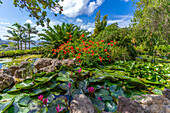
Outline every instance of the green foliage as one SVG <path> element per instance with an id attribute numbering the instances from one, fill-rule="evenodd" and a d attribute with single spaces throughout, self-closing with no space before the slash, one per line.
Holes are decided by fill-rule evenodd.
<path id="1" fill-rule="evenodd" d="M 41 25 L 44 26 L 45 21 L 47 24 L 48 26 L 49 24 L 50 20 L 51 19 L 47 18 L 47 9 L 49 10 L 53 9 L 53 10 L 57 8 L 59 9 L 59 11 L 60 15 L 63 10 L 62 5 L 61 7 L 58 3 L 58 0 L 47 0 L 49 1 L 43 0 L 28 0 L 30 1 L 24 0 L 13 0 L 13 3 L 15 7 L 19 7 L 20 9 L 24 9 L 30 13 L 29 16 L 35 18 L 37 21 L 37 25 Z M 56 14 L 55 15 L 56 17 Z"/>
<path id="2" fill-rule="evenodd" d="M 9 88 L 4 92 L 0 96 L 0 106 L 2 106 L 0 110 L 3 111 L 13 113 L 17 113 L 18 111 L 23 112 L 23 107 L 26 112 L 45 112 L 48 108 L 48 112 L 56 112 L 55 108 L 58 104 L 63 107 L 64 107 L 63 112 L 69 111 L 68 107 L 70 102 L 72 101 L 72 97 L 76 94 L 83 94 L 87 96 L 91 99 L 93 104 L 95 105 L 98 112 L 104 111 L 111 112 L 115 112 L 117 108 L 117 104 L 118 96 L 123 96 L 130 99 L 134 95 L 138 94 L 138 95 L 151 93 L 158 94 L 165 87 L 169 87 L 167 81 L 170 78 L 164 77 L 160 78 L 158 74 L 156 76 L 160 79 L 156 79 L 159 81 L 154 81 L 151 79 L 149 79 L 138 71 L 138 68 L 144 68 L 147 66 L 139 64 L 140 66 L 141 67 L 135 66 L 139 63 L 133 62 L 115 62 L 114 64 L 108 65 L 100 69 L 94 68 L 82 68 L 80 72 L 80 67 L 75 67 L 70 70 L 66 70 L 64 66 L 55 72 L 34 74 L 32 77 L 21 82 L 16 83 L 11 89 Z M 163 66 L 160 65 L 154 68 L 160 68 L 156 71 L 167 73 L 169 73 L 169 70 L 166 70 L 168 66 L 163 64 Z M 39 95 L 43 95 L 43 98 L 48 98 L 48 102 L 46 106 L 41 101 L 37 99 Z M 131 68 L 139 74 L 140 78 L 137 78 L 128 73 L 131 73 L 130 68 Z M 90 87 L 95 89 L 93 93 L 88 90 L 89 86 Z M 71 83 L 70 87 L 68 87 L 67 83 Z M 150 66 L 151 70 L 155 67 Z M 162 82 L 163 79 L 167 82 Z M 149 72 L 148 69 L 144 71 Z M 121 70 L 124 68 L 124 71 Z"/>
<path id="3" fill-rule="evenodd" d="M 0 57 L 8 57 L 19 56 L 27 54 L 31 54 L 43 52 L 41 51 L 36 50 L 38 49 L 33 49 L 31 50 L 16 50 L 4 51 L 0 51 Z"/>
<path id="4" fill-rule="evenodd" d="M 41 40 L 46 40 L 42 42 L 42 44 L 47 50 L 46 49 L 46 54 L 45 56 L 51 57 L 49 56 L 51 53 L 51 49 L 56 48 L 58 48 L 61 44 L 71 40 L 73 41 L 75 40 L 83 34 L 86 36 L 89 35 L 89 32 L 85 31 L 87 30 L 79 29 L 81 28 L 76 25 L 72 24 L 67 24 L 63 23 L 60 27 L 60 25 L 56 25 L 52 26 L 55 28 L 49 27 L 47 28 L 49 29 L 44 29 L 45 33 L 40 33 L 39 35 Z"/>
<path id="5" fill-rule="evenodd" d="M 107 24 L 107 16 L 109 15 L 106 15 L 104 16 L 102 21 L 100 21 L 100 17 L 101 17 L 100 13 L 100 9 L 96 15 L 95 20 L 95 25 L 94 34 L 93 32 L 92 36 L 95 37 L 99 34 L 100 31 L 104 30 Z"/>
<path id="6" fill-rule="evenodd" d="M 2 44 L 1 47 L 4 48 L 8 47 L 8 45 L 6 44 Z"/>
<path id="7" fill-rule="evenodd" d="M 136 51 L 132 45 L 131 39 L 132 39 L 131 35 L 129 35 L 131 32 L 131 28 L 119 28 L 117 23 L 114 23 L 108 26 L 97 35 L 95 39 L 96 41 L 103 40 L 108 43 L 110 43 L 110 41 L 116 41 L 120 42 L 118 44 L 118 46 L 124 47 L 126 48 L 128 52 L 131 57 L 132 58 L 133 58 L 137 55 Z"/>
<path id="8" fill-rule="evenodd" d="M 150 40 L 150 35 L 152 32 L 153 36 L 153 37 L 156 42 L 156 44 L 165 44 L 165 43 L 169 44 L 169 25 L 168 18 L 169 6 L 168 8 L 169 1 L 167 0 L 141 0 L 135 3 L 137 8 L 134 14 L 133 23 L 133 30 L 134 32 L 132 33 L 135 38 L 137 39 L 138 43 L 145 43 L 149 38 Z"/>

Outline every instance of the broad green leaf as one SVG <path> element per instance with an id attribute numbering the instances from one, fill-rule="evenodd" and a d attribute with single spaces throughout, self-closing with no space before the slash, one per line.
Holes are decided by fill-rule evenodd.
<path id="1" fill-rule="evenodd" d="M 0 113 L 3 113 L 13 104 L 14 100 L 14 99 L 10 100 L 9 100 L 5 102 L 0 102 Z"/>
<path id="2" fill-rule="evenodd" d="M 21 98 L 18 103 L 19 105 L 23 107 L 27 107 L 28 106 L 28 102 L 32 99 L 28 96 L 24 96 L 26 97 Z"/>

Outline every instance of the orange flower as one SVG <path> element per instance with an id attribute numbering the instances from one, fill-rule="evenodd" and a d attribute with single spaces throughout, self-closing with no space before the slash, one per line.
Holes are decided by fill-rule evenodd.
<path id="1" fill-rule="evenodd" d="M 73 39 L 70 38 L 69 40 L 71 41 Z"/>
<path id="2" fill-rule="evenodd" d="M 149 34 L 152 35 L 152 33 Z"/>
<path id="3" fill-rule="evenodd" d="M 71 36 L 73 35 L 69 35 L 69 38 L 73 37 Z"/>
<path id="4" fill-rule="evenodd" d="M 96 42 L 96 44 L 99 44 L 99 42 Z"/>

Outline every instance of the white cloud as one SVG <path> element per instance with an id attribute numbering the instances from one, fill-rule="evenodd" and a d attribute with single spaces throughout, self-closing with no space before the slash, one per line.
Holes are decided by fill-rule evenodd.
<path id="1" fill-rule="evenodd" d="M 127 15 L 117 15 L 113 17 L 120 18 L 120 19 L 113 20 L 109 20 L 107 21 L 107 25 L 110 25 L 117 22 L 119 27 L 128 27 L 131 22 L 130 19 L 134 17 L 133 16 Z"/>
<path id="2" fill-rule="evenodd" d="M 82 19 L 78 18 L 77 17 L 76 22 L 78 22 L 82 23 L 84 21 Z"/>
<path id="3" fill-rule="evenodd" d="M 92 33 L 93 33 L 95 28 L 88 28 L 88 31 Z"/>
<path id="4" fill-rule="evenodd" d="M 0 25 L 9 25 L 11 23 L 7 22 L 0 22 Z"/>
<path id="5" fill-rule="evenodd" d="M 63 14 L 68 17 L 76 17 L 80 15 L 85 14 L 89 15 L 93 13 L 95 9 L 101 5 L 102 5 L 102 3 L 106 0 L 97 0 L 90 2 L 90 0 L 64 0 L 63 2 L 60 0 L 59 3 L 62 7 L 63 5 L 63 9 L 62 14 Z M 58 13 L 58 9 L 53 9 L 53 12 Z"/>
<path id="6" fill-rule="evenodd" d="M 123 1 L 128 2 L 130 0 L 125 0 Z"/>
<path id="7" fill-rule="evenodd" d="M 26 23 L 28 23 L 32 24 L 33 23 L 30 19 L 26 20 L 25 24 Z"/>

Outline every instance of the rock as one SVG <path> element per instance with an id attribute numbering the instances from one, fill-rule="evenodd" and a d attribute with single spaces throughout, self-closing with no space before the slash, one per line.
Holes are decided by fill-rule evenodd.
<path id="1" fill-rule="evenodd" d="M 30 67 L 30 63 L 27 61 L 22 61 L 20 64 L 19 68 L 21 69 L 22 68 L 29 68 Z"/>
<path id="2" fill-rule="evenodd" d="M 34 64 L 34 67 L 38 70 L 41 68 L 51 65 L 52 65 L 52 59 L 50 58 L 40 58 L 36 60 Z"/>
<path id="3" fill-rule="evenodd" d="M 55 66 L 53 65 L 49 65 L 51 66 L 44 67 L 39 69 L 38 72 L 38 73 L 41 72 L 55 72 Z"/>
<path id="4" fill-rule="evenodd" d="M 62 66 L 64 64 L 69 67 L 70 66 L 78 65 L 77 60 L 78 59 L 75 58 L 71 59 L 65 59 L 61 61 Z"/>
<path id="5" fill-rule="evenodd" d="M 138 103 L 134 101 L 133 101 L 130 99 L 124 98 L 126 97 L 119 96 L 118 99 L 118 106 L 117 111 L 123 113 L 151 113 L 149 112 L 144 110 L 144 108 Z"/>
<path id="6" fill-rule="evenodd" d="M 166 89 L 166 87 L 163 92 L 162 90 L 163 95 L 167 98 L 170 99 L 170 89 Z"/>
<path id="7" fill-rule="evenodd" d="M 10 66 L 8 69 L 9 72 L 11 72 L 11 75 L 14 76 L 15 72 L 15 71 L 19 69 L 19 66 Z"/>
<path id="8" fill-rule="evenodd" d="M 25 68 L 21 68 L 21 69 L 15 71 L 14 77 L 15 76 L 17 78 L 26 78 L 26 77 L 31 75 L 33 71 L 33 68 L 27 68 L 29 69 Z"/>
<path id="9" fill-rule="evenodd" d="M 158 95 L 148 94 L 147 95 L 137 96 L 132 97 L 137 99 L 133 100 L 137 102 L 147 111 L 150 111 L 150 113 L 170 113 L 170 100 L 162 95 Z"/>
<path id="10" fill-rule="evenodd" d="M 97 113 L 97 111 L 96 111 L 94 106 L 91 101 L 88 97 L 82 94 L 75 94 L 73 100 L 71 102 L 70 109 L 70 113 Z"/>
<path id="11" fill-rule="evenodd" d="M 8 75 L 10 73 L 5 69 L 1 69 L 0 72 L 0 91 L 1 91 L 6 88 L 10 86 L 10 85 L 14 83 L 14 80 L 12 76 Z"/>

